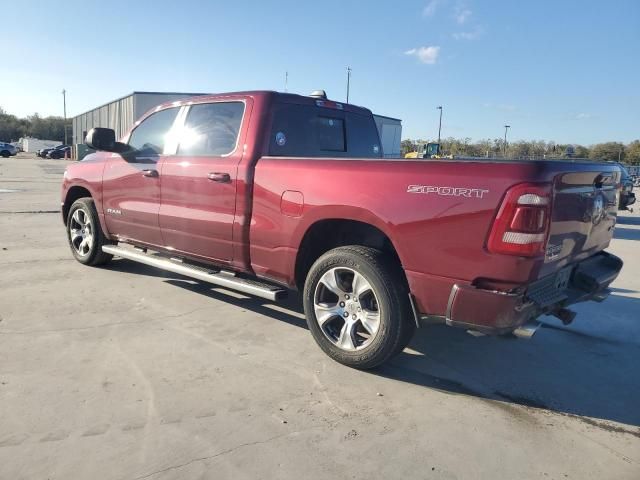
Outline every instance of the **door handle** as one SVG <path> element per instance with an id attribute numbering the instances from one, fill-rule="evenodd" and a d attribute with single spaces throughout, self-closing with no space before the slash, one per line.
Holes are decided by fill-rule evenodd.
<path id="1" fill-rule="evenodd" d="M 158 177 L 159 175 L 158 171 L 154 169 L 144 169 L 146 170 L 142 170 L 142 172 L 143 176 L 150 177 Z"/>
<path id="2" fill-rule="evenodd" d="M 231 179 L 230 175 L 227 173 L 213 172 L 215 173 L 209 173 L 208 175 L 208 179 L 217 182 L 224 183 L 228 183 L 232 180 Z"/>

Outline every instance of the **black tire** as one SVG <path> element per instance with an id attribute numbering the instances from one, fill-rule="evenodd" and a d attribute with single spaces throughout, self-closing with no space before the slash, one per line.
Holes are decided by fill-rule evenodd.
<path id="1" fill-rule="evenodd" d="M 0 152 L 0 156 L 5 157 L 3 158 L 8 158 L 10 156 L 10 152 L 6 150 L 2 150 L 4 151 Z"/>
<path id="2" fill-rule="evenodd" d="M 77 261 L 85 265 L 96 266 L 108 263 L 114 256 L 102 251 L 102 245 L 112 244 L 106 237 L 102 231 L 94 201 L 89 197 L 77 199 L 69 209 L 66 226 L 68 240 L 72 253 Z M 84 233 L 86 229 L 80 228 L 84 223 L 86 217 L 86 225 L 90 226 L 90 231 L 92 239 L 90 247 L 79 249 L 78 247 L 82 241 L 86 238 Z M 81 238 L 74 237 L 72 240 L 72 230 L 81 233 Z M 76 212 L 80 210 L 83 212 L 75 216 Z M 77 220 L 79 218 L 83 219 L 79 224 Z"/>
<path id="3" fill-rule="evenodd" d="M 347 366 L 360 369 L 369 369 L 379 366 L 403 350 L 410 340 L 415 330 L 415 326 L 408 297 L 408 288 L 401 268 L 381 251 L 372 248 L 355 245 L 336 248 L 322 255 L 312 266 L 306 278 L 303 297 L 305 314 L 308 326 L 315 340 L 324 352 L 333 359 Z M 318 300 L 324 286 L 321 280 L 323 276 L 334 269 L 335 272 L 354 271 L 364 278 L 374 296 L 378 321 L 376 333 L 371 335 L 358 346 L 358 338 L 351 336 L 351 349 L 342 349 L 328 328 L 333 328 L 334 333 L 340 329 L 339 322 L 343 319 L 338 315 L 333 316 L 321 328 L 316 315 L 316 305 L 325 305 Z M 334 308 L 345 303 L 339 301 Z M 337 327 L 330 326 L 334 322 L 338 323 Z M 350 306 L 345 305 L 342 314 Z M 366 309 L 361 299 L 361 308 Z M 351 291 L 354 289 L 352 280 Z"/>

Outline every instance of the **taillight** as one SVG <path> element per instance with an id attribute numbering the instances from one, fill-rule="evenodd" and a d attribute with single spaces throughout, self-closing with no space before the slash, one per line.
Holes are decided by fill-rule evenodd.
<path id="1" fill-rule="evenodd" d="M 494 221 L 487 243 L 487 249 L 493 253 L 532 257 L 544 254 L 546 244 L 549 231 L 551 199 L 551 184 L 528 184 L 513 185 L 507 192 Z"/>

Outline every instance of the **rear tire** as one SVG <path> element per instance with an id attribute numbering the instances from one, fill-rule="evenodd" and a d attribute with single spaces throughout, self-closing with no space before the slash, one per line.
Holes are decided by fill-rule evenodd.
<path id="1" fill-rule="evenodd" d="M 304 308 L 308 326 L 316 342 L 327 355 L 342 364 L 359 369 L 369 369 L 379 366 L 403 350 L 411 339 L 415 329 L 415 324 L 412 318 L 406 283 L 399 265 L 389 261 L 381 251 L 372 248 L 355 245 L 336 248 L 322 255 L 312 266 L 307 276 L 304 291 Z"/>
<path id="2" fill-rule="evenodd" d="M 5 157 L 3 158 L 8 158 L 10 156 L 10 152 L 6 150 L 5 150 L 1 152 L 0 151 L 0 156 Z"/>
<path id="3" fill-rule="evenodd" d="M 89 197 L 84 197 L 77 200 L 73 203 L 69 211 L 67 219 L 67 236 L 72 253 L 77 261 L 85 265 L 96 266 L 108 263 L 114 256 L 102 251 L 102 246 L 111 243 L 104 234 L 101 228 L 97 211 L 93 200 Z"/>

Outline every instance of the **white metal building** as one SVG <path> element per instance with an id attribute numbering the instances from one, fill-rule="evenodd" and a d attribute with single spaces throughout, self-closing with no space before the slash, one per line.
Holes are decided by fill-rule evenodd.
<path id="1" fill-rule="evenodd" d="M 119 138 L 126 133 L 136 120 L 153 107 L 168 101 L 173 101 L 195 96 L 204 95 L 203 93 L 157 92 L 136 92 L 130 94 L 76 116 L 72 119 L 73 134 L 72 143 L 75 145 L 83 143 L 87 132 L 92 128 L 97 127 L 112 128 L 116 133 L 116 137 Z"/>
<path id="2" fill-rule="evenodd" d="M 53 140 L 43 140 L 31 137 L 22 137 L 19 142 L 22 148 L 26 152 L 36 152 L 41 149 L 49 148 L 53 148 L 62 144 L 62 142 Z"/>
<path id="3" fill-rule="evenodd" d="M 381 140 L 383 153 L 385 158 L 396 158 L 401 156 L 401 139 L 402 129 L 401 120 L 399 119 L 373 114 L 374 118 L 379 134 Z"/>

